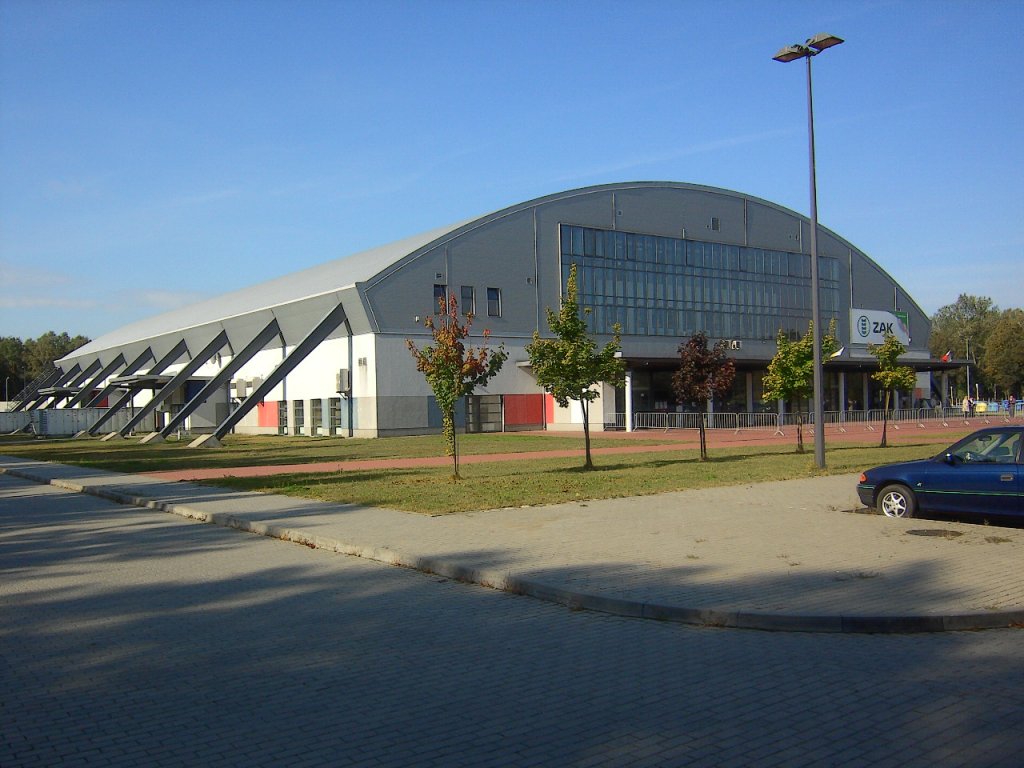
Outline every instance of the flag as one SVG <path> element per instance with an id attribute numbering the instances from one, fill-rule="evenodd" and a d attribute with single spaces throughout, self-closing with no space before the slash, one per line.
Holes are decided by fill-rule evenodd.
<path id="1" fill-rule="evenodd" d="M 952 352 L 951 350 L 941 357 L 941 362 L 950 362 L 951 360 Z"/>
<path id="2" fill-rule="evenodd" d="M 830 355 L 830 359 L 836 358 L 842 355 L 845 351 L 845 346 L 843 346 L 836 351 L 834 352 Z"/>

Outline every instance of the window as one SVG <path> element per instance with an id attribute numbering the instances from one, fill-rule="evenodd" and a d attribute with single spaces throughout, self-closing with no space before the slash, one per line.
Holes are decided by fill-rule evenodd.
<path id="1" fill-rule="evenodd" d="M 341 397 L 329 398 L 329 434 L 338 434 L 341 426 Z"/>
<path id="2" fill-rule="evenodd" d="M 562 284 L 564 288 L 572 262 L 577 264 L 581 305 L 592 309 L 587 326 L 595 333 L 610 333 L 612 323 L 619 321 L 628 332 L 659 336 L 704 331 L 773 341 L 778 329 L 805 328 L 810 295 L 808 256 L 803 254 L 700 241 L 563 225 Z M 840 262 L 836 259 L 820 257 L 822 307 L 825 313 L 838 314 Z M 488 315 L 500 316 L 500 291 L 488 288 Z M 583 254 L 578 256 L 573 241 L 576 230 L 583 230 Z M 647 310 L 664 311 L 665 315 L 651 313 Z"/>
<path id="3" fill-rule="evenodd" d="M 487 290 L 488 316 L 493 317 L 501 317 L 501 302 L 500 289 L 488 287 Z"/>
<path id="4" fill-rule="evenodd" d="M 278 434 L 283 435 L 287 435 L 288 415 L 288 400 L 282 400 L 278 402 Z"/>
<path id="5" fill-rule="evenodd" d="M 473 286 L 467 286 L 463 285 L 461 288 L 461 296 L 460 301 L 463 315 L 475 314 L 475 291 Z"/>
<path id="6" fill-rule="evenodd" d="M 323 420 L 323 399 L 315 398 L 310 401 L 310 433 L 314 435 L 320 434 L 321 430 L 324 425 Z"/>
<path id="7" fill-rule="evenodd" d="M 293 406 L 294 421 L 292 427 L 292 431 L 294 435 L 299 435 L 303 433 L 305 423 L 304 420 L 304 400 L 295 400 Z"/>
<path id="8" fill-rule="evenodd" d="M 446 292 L 448 287 L 444 284 L 434 284 L 433 289 L 434 303 L 433 310 L 436 311 L 442 306 L 441 301 L 447 302 Z"/>

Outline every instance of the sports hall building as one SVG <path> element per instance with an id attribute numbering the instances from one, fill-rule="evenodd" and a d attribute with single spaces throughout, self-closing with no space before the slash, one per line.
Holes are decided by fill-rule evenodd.
<path id="1" fill-rule="evenodd" d="M 104 407 L 87 431 L 126 433 L 155 422 L 154 440 L 182 430 L 206 435 L 207 444 L 232 431 L 243 433 L 373 436 L 425 433 L 440 429 L 440 414 L 405 342 L 428 343 L 423 318 L 436 310 L 438 295 L 455 294 L 462 312 L 474 312 L 474 333 L 489 329 L 493 346 L 503 342 L 510 356 L 500 374 L 460 409 L 460 422 L 468 431 L 580 428 L 577 411 L 559 408 L 536 386 L 525 349 L 536 329 L 547 336 L 546 309 L 558 307 L 571 264 L 577 264 L 581 306 L 588 307 L 591 331 L 602 344 L 619 323 L 628 375 L 624 390 L 606 386 L 591 413 L 604 415 L 604 425 L 631 428 L 655 423 L 659 416 L 695 410 L 691 404 L 676 402 L 670 386 L 681 342 L 697 331 L 727 342 L 738 371 L 732 394 L 714 405 L 715 412 L 754 413 L 808 408 L 806 403 L 763 404 L 761 384 L 780 328 L 794 338 L 805 334 L 811 317 L 810 221 L 804 216 L 768 201 L 728 190 L 677 182 L 630 182 L 575 189 L 520 203 L 496 212 L 333 261 L 129 325 L 97 339 L 57 362 L 54 371 L 23 394 L 19 409 Z M 869 377 L 875 362 L 867 350 L 890 329 L 909 349 L 903 360 L 921 371 L 918 391 L 900 393 L 903 406 L 931 396 L 928 371 L 943 367 L 928 356 L 929 319 L 908 293 L 874 261 L 841 236 L 819 226 L 818 248 L 823 326 L 835 319 L 843 352 L 825 364 L 825 412 L 867 409 L 879 405 L 881 395 Z"/>

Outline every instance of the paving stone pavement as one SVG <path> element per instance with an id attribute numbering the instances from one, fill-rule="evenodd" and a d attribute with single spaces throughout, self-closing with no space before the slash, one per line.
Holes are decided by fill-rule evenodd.
<path id="1" fill-rule="evenodd" d="M 431 517 L 378 508 L 323 503 L 269 494 L 248 493 L 0 456 L 0 471 L 158 508 L 203 520 L 571 605 L 623 615 L 719 626 L 812 631 L 879 632 L 926 631 L 1007 626 L 1024 622 L 1024 531 L 1020 529 L 924 520 L 894 520 L 856 512 L 855 475 L 835 476 L 637 497 Z"/>
<path id="2" fill-rule="evenodd" d="M 1024 742 L 1024 665 L 1020 665 L 1021 630 L 888 635 L 727 630 L 632 619 L 565 607 L 374 562 L 253 536 L 8 476 L 0 476 L 0 760 L 5 768 L 56 766 L 689 766 L 1018 766 Z"/>

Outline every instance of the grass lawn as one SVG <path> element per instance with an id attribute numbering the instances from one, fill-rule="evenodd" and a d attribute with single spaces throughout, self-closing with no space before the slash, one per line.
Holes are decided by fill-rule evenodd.
<path id="1" fill-rule="evenodd" d="M 432 514 L 666 493 L 670 490 L 806 477 L 818 474 L 812 452 L 796 454 L 792 443 L 777 445 L 754 443 L 738 447 L 716 447 L 709 462 L 700 462 L 697 450 L 680 447 L 679 451 L 595 457 L 596 469 L 584 472 L 581 459 L 537 459 L 462 465 L 463 481 L 452 482 L 450 467 L 288 474 L 254 478 L 226 477 L 209 484 L 339 503 L 362 504 Z M 139 445 L 136 439 L 102 442 L 98 439 L 48 440 L 0 439 L 0 454 L 122 472 L 136 472 L 203 467 L 260 466 L 363 459 L 411 458 L 443 455 L 443 442 L 438 435 L 365 439 L 231 435 L 222 449 L 189 449 L 186 441 Z M 949 443 L 924 438 L 879 450 L 877 442 L 858 444 L 832 443 L 826 451 L 827 474 L 845 474 L 880 464 L 934 456 Z M 582 449 L 582 438 L 576 435 L 461 434 L 458 442 L 463 455 Z M 621 439 L 596 437 L 593 446 L 624 445 Z M 665 444 L 654 435 L 649 440 L 629 441 L 633 444 Z"/>
<path id="2" fill-rule="evenodd" d="M 128 473 L 205 467 L 210 468 L 295 464 L 355 460 L 444 456 L 443 438 L 439 435 L 380 438 L 375 439 L 285 436 L 229 435 L 224 440 L 224 447 L 217 449 L 187 447 L 192 438 L 142 446 L 136 438 L 105 442 L 98 438 L 26 440 L 25 436 L 5 436 L 0 442 L 0 452 L 9 455 Z M 581 436 L 552 436 L 532 434 L 461 434 L 458 439 L 459 452 L 463 455 L 569 449 L 580 449 L 584 443 Z M 620 439 L 593 437 L 593 447 L 621 445 Z M 658 445 L 665 441 L 654 439 L 630 444 Z"/>
<path id="3" fill-rule="evenodd" d="M 462 482 L 451 482 L 449 468 L 373 470 L 327 474 L 293 474 L 254 478 L 223 478 L 209 484 L 239 489 L 284 494 L 325 501 L 372 505 L 430 514 L 456 513 L 476 510 L 661 493 L 669 491 L 808 477 L 821 474 L 814 464 L 813 453 L 796 454 L 791 446 L 759 446 L 752 448 L 717 448 L 708 462 L 701 462 L 695 448 L 663 453 L 647 453 L 597 457 L 595 470 L 583 471 L 579 459 L 550 459 L 465 465 L 461 466 Z M 849 474 L 878 464 L 933 456 L 948 443 L 911 443 L 882 450 L 875 446 L 841 446 L 827 450 L 827 474 Z"/>
<path id="4" fill-rule="evenodd" d="M 444 514 L 491 508 L 640 495 L 687 489 L 805 477 L 821 474 L 814 465 L 813 453 L 796 454 L 792 445 L 753 445 L 733 448 L 714 448 L 709 462 L 700 462 L 697 449 L 682 448 L 667 452 L 595 456 L 596 470 L 583 471 L 580 458 L 544 459 L 461 465 L 462 482 L 450 482 L 450 467 L 288 474 L 257 478 L 224 478 L 209 484 L 337 502 L 372 505 L 430 514 Z M 443 438 L 437 436 L 367 439 L 231 436 L 223 449 L 188 449 L 186 441 L 141 446 L 134 440 L 103 442 L 96 439 L 29 441 L 0 440 L 0 453 L 122 472 L 138 472 L 186 468 L 294 464 L 320 461 L 431 456 L 443 456 Z M 833 444 L 827 451 L 827 474 L 848 474 L 878 464 L 936 455 L 949 441 L 934 442 L 924 437 L 919 441 L 880 449 L 874 441 L 869 445 Z M 462 455 L 581 448 L 580 436 L 494 434 L 459 436 Z M 623 444 L 619 439 L 595 437 L 594 447 Z M 647 445 L 664 444 L 655 436 Z"/>

